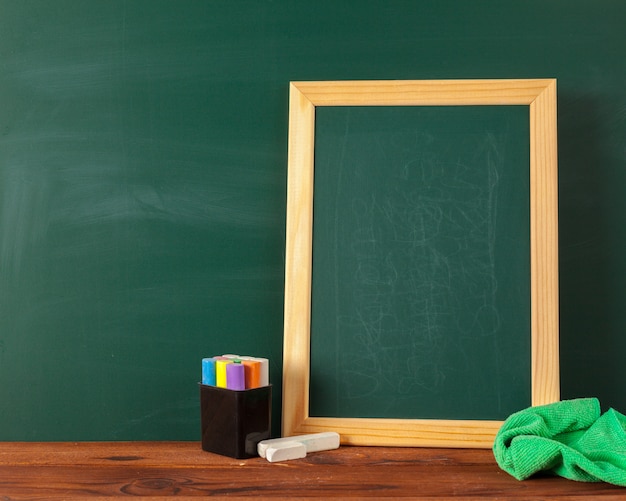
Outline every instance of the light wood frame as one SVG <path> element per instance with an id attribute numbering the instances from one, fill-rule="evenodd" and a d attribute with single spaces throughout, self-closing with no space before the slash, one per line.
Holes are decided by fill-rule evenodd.
<path id="1" fill-rule="evenodd" d="M 315 107 L 320 106 L 446 106 L 469 105 L 528 105 L 530 116 L 530 180 L 531 406 L 559 401 L 558 238 L 556 95 L 556 79 L 517 79 L 510 80 L 354 81 L 291 82 L 290 91 L 284 330 L 283 403 L 282 426 L 283 436 L 328 431 L 339 432 L 343 444 L 368 445 L 489 448 L 502 421 L 470 420 L 309 417 L 310 340 L 315 122 Z"/>

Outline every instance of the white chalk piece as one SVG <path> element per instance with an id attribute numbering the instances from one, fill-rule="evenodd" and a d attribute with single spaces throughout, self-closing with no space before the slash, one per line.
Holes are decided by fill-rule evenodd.
<path id="1" fill-rule="evenodd" d="M 234 360 L 241 358 L 239 355 L 233 354 L 225 354 L 221 356 L 224 358 Z"/>
<path id="2" fill-rule="evenodd" d="M 266 457 L 266 452 L 269 447 L 275 447 L 279 444 L 283 443 L 296 442 L 303 444 L 306 448 L 306 453 L 316 452 L 335 449 L 339 447 L 340 441 L 340 437 L 338 433 L 334 432 L 323 432 L 319 433 L 272 439 L 264 440 L 258 443 L 257 450 L 259 456 Z"/>
<path id="3" fill-rule="evenodd" d="M 305 445 L 299 442 L 293 441 L 288 442 L 284 442 L 271 446 L 266 449 L 266 459 L 270 462 L 276 462 L 304 458 L 307 454 L 307 450 Z"/>
<path id="4" fill-rule="evenodd" d="M 269 385 L 269 360 L 266 358 L 262 358 L 256 357 L 252 359 L 261 362 L 261 366 L 260 385 L 265 386 Z"/>

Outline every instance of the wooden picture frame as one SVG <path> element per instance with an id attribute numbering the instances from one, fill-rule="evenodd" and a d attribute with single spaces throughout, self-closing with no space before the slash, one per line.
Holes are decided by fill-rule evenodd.
<path id="1" fill-rule="evenodd" d="M 283 400 L 282 428 L 284 436 L 325 431 L 338 431 L 343 444 L 364 445 L 490 448 L 502 421 L 427 419 L 401 419 L 309 417 L 310 344 L 315 123 L 315 109 L 319 106 L 443 106 L 528 105 L 530 120 L 530 206 L 531 406 L 559 401 L 558 292 L 558 241 L 556 99 L 556 81 L 552 79 L 518 79 L 510 80 L 361 81 L 291 82 L 290 93 L 284 331 Z"/>

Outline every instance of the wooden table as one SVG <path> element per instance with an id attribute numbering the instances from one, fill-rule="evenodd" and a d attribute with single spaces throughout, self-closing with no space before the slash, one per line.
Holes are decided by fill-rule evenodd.
<path id="1" fill-rule="evenodd" d="M 581 483 L 545 476 L 519 482 L 498 468 L 490 450 L 357 447 L 342 447 L 337 450 L 310 454 L 304 459 L 275 463 L 259 458 L 239 460 L 203 452 L 198 442 L 7 443 L 0 443 L 0 500 L 36 499 L 49 501 L 72 499 L 108 499 L 125 496 L 163 497 L 174 496 L 179 499 L 201 496 L 220 496 L 232 499 L 259 496 L 265 499 L 284 499 L 304 497 L 319 497 L 349 500 L 359 498 L 413 498 L 429 500 L 456 499 L 557 499 L 561 500 L 626 499 L 626 489 L 602 483 Z"/>

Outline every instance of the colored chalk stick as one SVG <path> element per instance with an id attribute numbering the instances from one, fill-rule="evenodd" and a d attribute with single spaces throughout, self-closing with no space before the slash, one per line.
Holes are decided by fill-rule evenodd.
<path id="1" fill-rule="evenodd" d="M 256 361 L 261 364 L 260 373 L 260 377 L 259 386 L 265 386 L 269 385 L 269 361 L 267 358 L 255 357 L 244 356 L 239 358 L 243 361 L 247 360 Z"/>
<path id="2" fill-rule="evenodd" d="M 231 363 L 226 365 L 226 374 L 227 388 L 233 390 L 246 390 L 245 379 L 245 367 L 240 363 Z"/>
<path id="3" fill-rule="evenodd" d="M 269 360 L 266 358 L 254 358 L 254 360 L 259 361 L 261 365 L 260 378 L 260 383 L 259 381 L 260 386 L 265 386 L 269 385 Z"/>
<path id="4" fill-rule="evenodd" d="M 216 360 L 213 358 L 206 358 L 202 360 L 202 384 L 207 385 L 216 386 L 216 375 L 215 364 Z"/>
<path id="5" fill-rule="evenodd" d="M 216 368 L 216 386 L 218 387 L 227 388 L 227 376 L 226 367 L 234 362 L 230 360 L 223 359 L 221 360 L 217 359 L 215 364 Z"/>
<path id="6" fill-rule="evenodd" d="M 241 362 L 244 367 L 245 375 L 245 385 L 247 389 L 257 388 L 261 386 L 260 382 L 261 380 L 261 363 L 257 361 L 253 360 L 247 360 L 245 359 Z"/>

